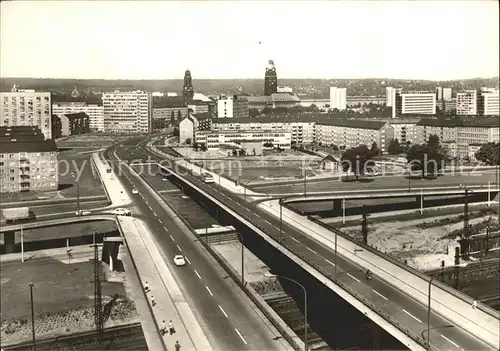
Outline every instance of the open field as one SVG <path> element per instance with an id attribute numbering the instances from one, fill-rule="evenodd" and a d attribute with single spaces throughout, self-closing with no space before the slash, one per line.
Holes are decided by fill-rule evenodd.
<path id="1" fill-rule="evenodd" d="M 66 264 L 56 259 L 46 258 L 40 260 L 28 261 L 22 264 L 18 262 L 2 263 L 1 289 L 2 293 L 1 304 L 2 313 L 1 332 L 2 344 L 8 344 L 30 339 L 31 335 L 30 283 L 34 284 L 33 293 L 35 319 L 35 330 L 37 337 L 67 334 L 77 331 L 89 330 L 93 328 L 93 298 L 94 286 L 92 282 L 93 276 L 93 262 L 83 262 Z M 134 305 L 126 296 L 125 289 L 122 283 L 102 282 L 103 305 L 107 304 L 113 297 L 117 296 L 105 326 L 115 325 L 136 320 L 136 313 Z"/>
<path id="2" fill-rule="evenodd" d="M 123 136 L 107 135 L 100 133 L 91 133 L 85 134 L 71 136 L 57 140 L 56 143 L 59 148 L 91 148 L 95 150 L 98 149 L 108 147 L 116 143 L 128 138 L 128 136 Z"/>

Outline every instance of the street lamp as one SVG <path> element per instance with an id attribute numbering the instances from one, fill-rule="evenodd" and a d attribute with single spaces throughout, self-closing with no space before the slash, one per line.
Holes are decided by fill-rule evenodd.
<path id="1" fill-rule="evenodd" d="M 307 311 L 307 292 L 304 286 L 295 280 L 281 275 L 279 275 L 273 274 L 269 272 L 264 274 L 264 276 L 269 277 L 276 277 L 284 279 L 294 283 L 302 288 L 304 295 L 304 347 L 304 351 L 308 351 L 308 332 Z"/>
<path id="2" fill-rule="evenodd" d="M 252 178 L 246 182 L 244 184 L 244 198 L 246 201 L 246 195 L 247 185 L 252 181 L 258 178 L 260 178 L 260 174 L 259 176 L 256 176 Z"/>
<path id="3" fill-rule="evenodd" d="M 431 289 L 432 283 L 435 278 L 436 277 L 431 277 L 429 281 L 428 288 L 428 305 L 427 332 L 427 342 L 428 350 L 432 349 L 431 348 L 430 339 L 430 328 L 431 308 Z"/>
<path id="4" fill-rule="evenodd" d="M 30 290 L 31 309 L 32 325 L 32 331 L 33 349 L 36 351 L 35 329 L 35 327 L 34 310 L 33 295 L 33 290 L 34 284 L 32 283 L 29 284 Z"/>
<path id="5" fill-rule="evenodd" d="M 411 164 L 408 164 L 408 190 L 410 193 L 411 189 Z"/>

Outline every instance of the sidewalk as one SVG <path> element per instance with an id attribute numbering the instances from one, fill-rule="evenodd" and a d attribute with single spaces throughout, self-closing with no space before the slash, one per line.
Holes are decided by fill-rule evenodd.
<path id="1" fill-rule="evenodd" d="M 179 341 L 182 350 L 190 350 L 211 351 L 211 347 L 188 304 L 185 300 L 175 280 L 164 261 L 154 242 L 146 225 L 140 220 L 135 218 L 118 216 L 117 218 L 130 253 L 131 259 L 129 263 L 136 267 L 128 267 L 128 272 L 132 272 L 136 269 L 140 285 L 134 283 L 132 287 L 134 296 L 140 301 L 138 306 L 146 339 L 150 350 L 160 350 L 166 348 L 173 351 L 175 342 Z M 131 200 L 117 177 L 114 173 L 106 173 L 107 166 L 100 159 L 95 152 L 93 156 L 103 184 L 107 190 L 113 205 L 127 206 L 131 204 Z M 172 320 L 176 333 L 172 336 L 166 334 L 162 338 L 159 332 L 163 319 L 167 323 Z M 143 288 L 146 281 L 148 282 L 151 292 L 145 295 Z M 152 306 L 151 300 L 151 294 L 155 297 L 156 306 Z"/>

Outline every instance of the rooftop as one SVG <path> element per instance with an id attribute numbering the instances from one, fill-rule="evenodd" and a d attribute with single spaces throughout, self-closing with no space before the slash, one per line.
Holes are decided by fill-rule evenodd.
<path id="1" fill-rule="evenodd" d="M 65 116 L 69 119 L 87 118 L 89 118 L 89 116 L 84 112 L 81 112 L 77 113 L 65 114 Z"/>
<path id="2" fill-rule="evenodd" d="M 39 152 L 53 152 L 57 151 L 57 147 L 54 140 L 46 140 L 42 141 L 18 141 L 0 142 L 0 154 L 13 153 L 26 152 L 30 153 Z"/>

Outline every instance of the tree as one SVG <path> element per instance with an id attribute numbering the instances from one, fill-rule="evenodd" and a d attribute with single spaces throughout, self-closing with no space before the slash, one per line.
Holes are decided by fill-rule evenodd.
<path id="1" fill-rule="evenodd" d="M 439 137 L 435 134 L 429 136 L 428 143 L 427 143 L 429 147 L 433 150 L 439 150 L 440 146 Z"/>
<path id="2" fill-rule="evenodd" d="M 171 112 L 171 125 L 174 126 L 175 124 L 175 114 L 173 110 Z"/>
<path id="3" fill-rule="evenodd" d="M 194 142 L 193 145 L 194 150 L 197 151 L 198 151 L 198 150 L 200 146 L 197 142 Z"/>
<path id="4" fill-rule="evenodd" d="M 178 138 L 179 134 L 179 130 L 176 126 L 173 131 L 173 136 L 177 136 Z"/>
<path id="5" fill-rule="evenodd" d="M 177 111 L 177 121 L 180 122 L 182 118 L 182 115 L 180 109 Z"/>
<path id="6" fill-rule="evenodd" d="M 339 151 L 339 147 L 337 145 L 333 144 L 332 146 L 332 150 L 335 151 Z"/>
<path id="7" fill-rule="evenodd" d="M 239 156 L 245 156 L 246 153 L 244 149 L 240 149 L 238 153 L 239 153 Z"/>
<path id="8" fill-rule="evenodd" d="M 402 149 L 399 143 L 399 140 L 397 139 L 392 139 L 389 143 L 388 149 L 388 153 L 392 155 L 396 155 L 400 153 L 401 153 Z"/>
<path id="9" fill-rule="evenodd" d="M 254 156 L 256 155 L 256 151 L 254 147 L 252 151 Z"/>
<path id="10" fill-rule="evenodd" d="M 410 147 L 407 153 L 407 160 L 412 170 L 422 170 L 422 176 L 424 177 L 429 174 L 435 174 L 442 168 L 442 164 L 445 158 L 445 156 L 440 149 L 435 149 L 435 144 L 427 145 L 414 145 Z"/>
<path id="11" fill-rule="evenodd" d="M 267 148 L 271 148 L 273 147 L 273 143 L 269 141 L 266 142 L 262 145 Z"/>
<path id="12" fill-rule="evenodd" d="M 200 150 L 204 152 L 207 151 L 207 147 L 206 144 L 203 143 L 202 145 L 201 143 Z"/>
<path id="13" fill-rule="evenodd" d="M 233 149 L 232 152 L 232 154 L 234 157 L 238 155 L 238 153 L 236 149 Z"/>
<path id="14" fill-rule="evenodd" d="M 487 165 L 498 165 L 500 164 L 499 151 L 500 144 L 498 143 L 488 143 L 483 145 L 482 145 L 479 150 L 475 153 L 475 158 L 479 161 L 483 162 Z"/>
<path id="15" fill-rule="evenodd" d="M 189 145 L 191 144 L 191 138 L 187 138 L 185 141 L 186 144 Z"/>
<path id="16" fill-rule="evenodd" d="M 358 180 L 360 175 L 365 174 L 365 171 L 370 172 L 374 164 L 371 160 L 371 150 L 365 145 L 360 145 L 360 146 L 346 150 L 342 156 L 341 163 L 342 168 L 344 172 L 347 172 L 350 168 L 356 176 L 356 180 Z"/>
<path id="17" fill-rule="evenodd" d="M 379 155 L 380 151 L 376 142 L 373 142 L 370 150 L 371 155 L 371 159 L 372 158 Z"/>
<path id="18" fill-rule="evenodd" d="M 250 108 L 249 111 L 249 117 L 256 117 L 260 115 L 260 113 L 258 109 L 254 108 Z"/>

